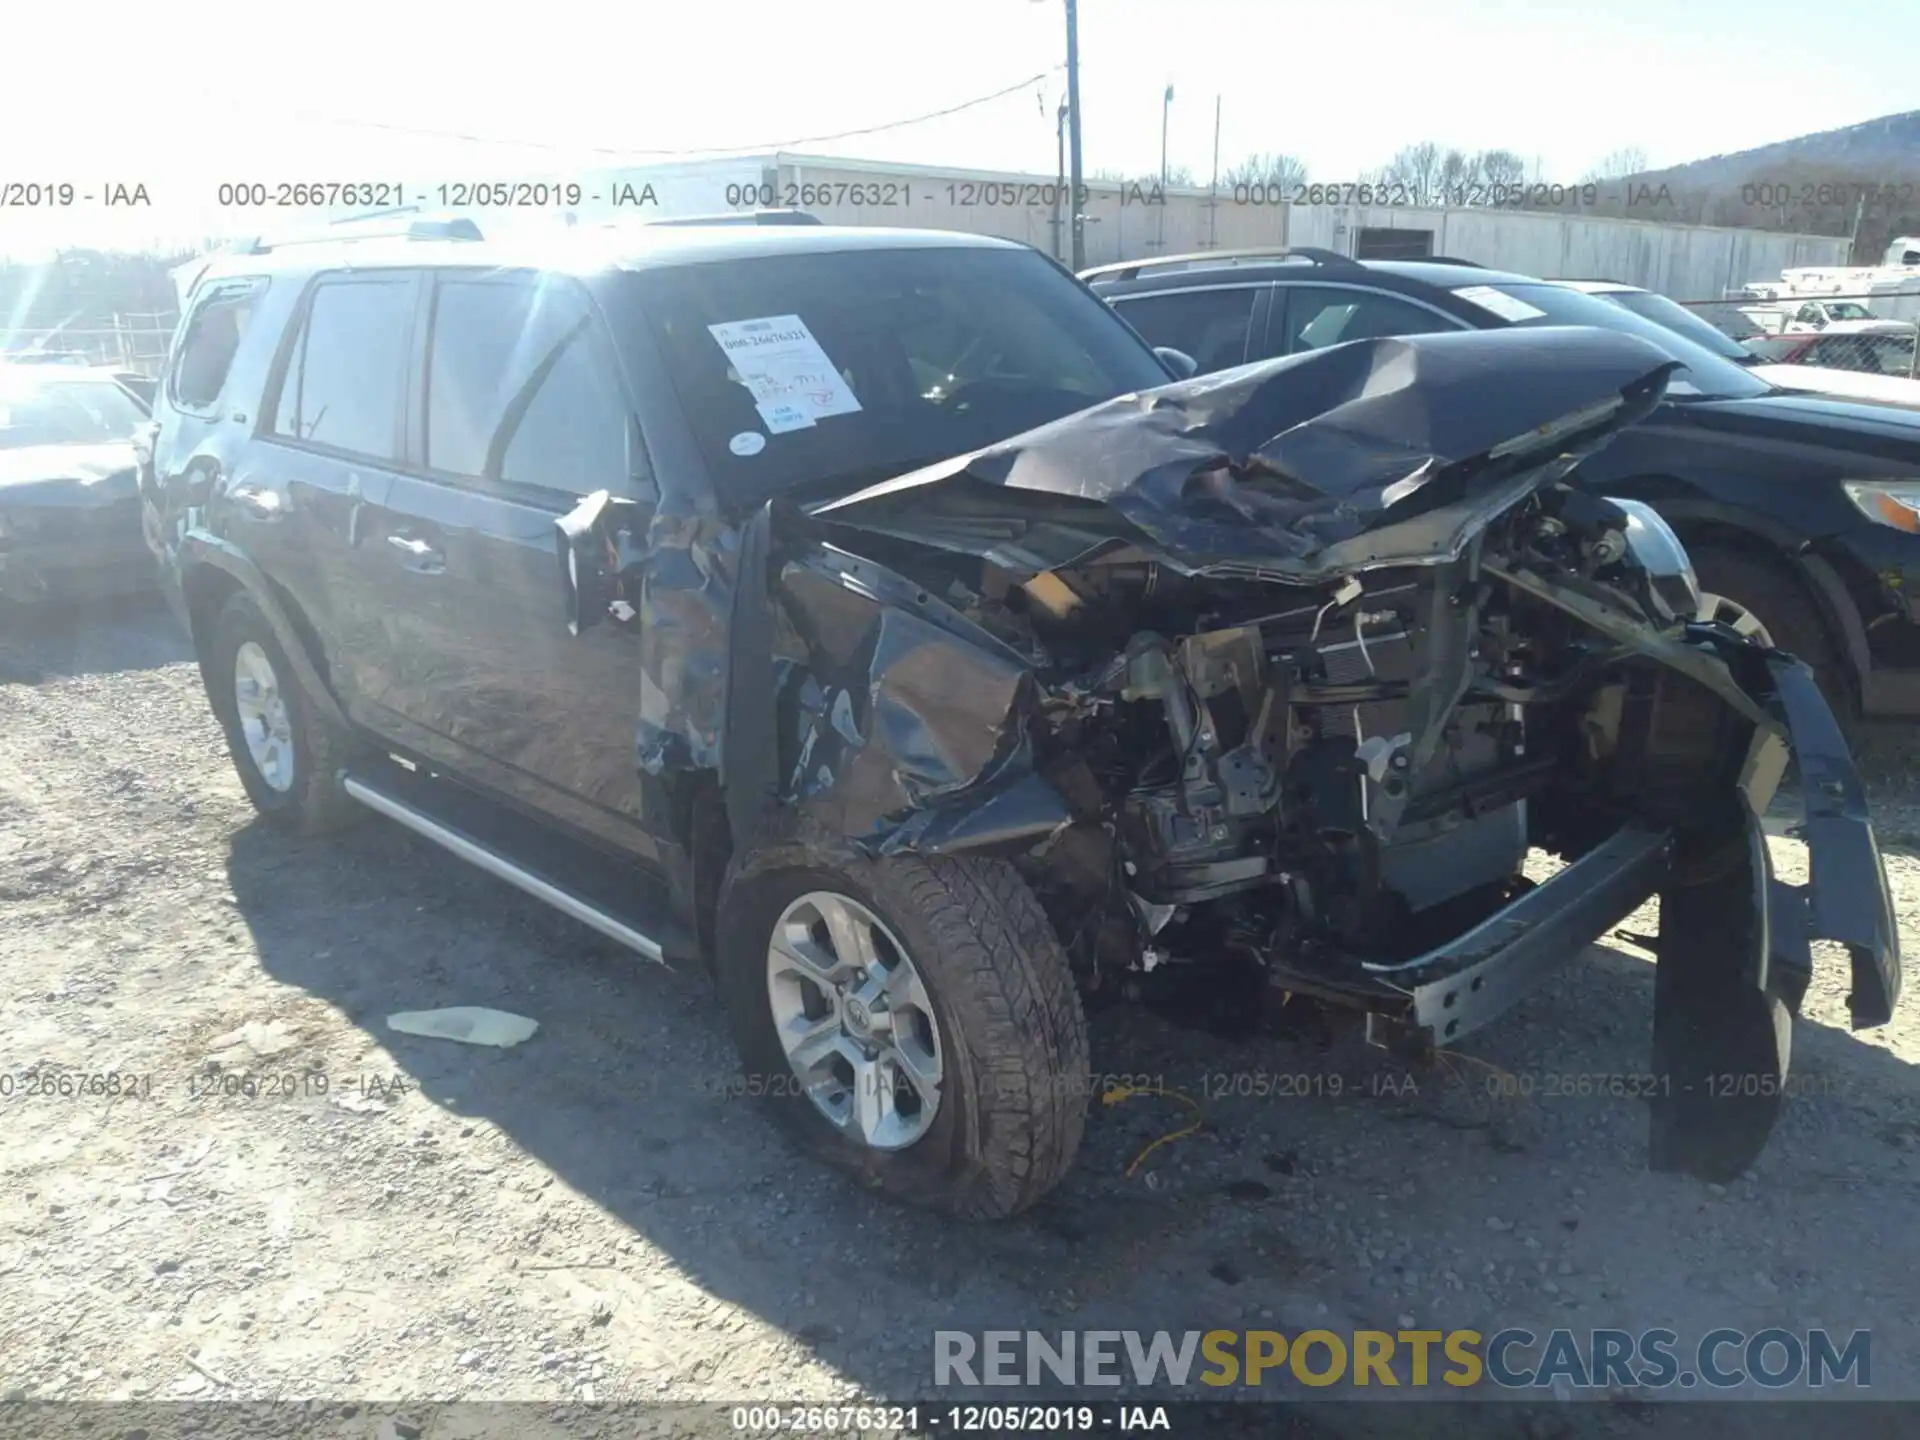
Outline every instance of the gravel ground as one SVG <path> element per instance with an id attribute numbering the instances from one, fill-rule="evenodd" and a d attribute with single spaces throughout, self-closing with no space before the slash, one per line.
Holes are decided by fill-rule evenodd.
<path id="1" fill-rule="evenodd" d="M 1871 1328 L 1875 1394 L 1920 1398 L 1920 1323 L 1914 1319 L 1920 1032 L 1911 1003 L 1884 1031 L 1846 1032 L 1844 969 L 1822 967 L 1797 1036 L 1797 1096 L 1756 1173 L 1726 1189 L 1644 1171 L 1644 1107 L 1631 1099 L 1551 1095 L 1559 1076 L 1638 1075 L 1645 1066 L 1652 968 L 1629 940 L 1598 949 L 1470 1047 L 1471 1061 L 1415 1075 L 1347 1038 L 1232 1038 L 1134 1006 L 1095 1014 L 1095 1069 L 1151 1077 L 1196 1102 L 1206 1123 L 1125 1172 L 1144 1145 L 1193 1119 L 1180 1101 L 1150 1096 L 1095 1110 L 1076 1174 L 1040 1211 L 1004 1226 L 952 1227 L 885 1203 L 790 1157 L 752 1102 L 739 1096 L 722 1017 L 703 977 L 649 966 L 384 822 L 328 842 L 295 842 L 258 824 L 230 770 L 185 642 L 156 603 L 98 616 L 0 617 L 0 1074 L 14 1078 L 0 1118 L 0 1392 L 17 1399 L 826 1399 L 927 1394 L 935 1328 L 1505 1328 Z M 1913 747 L 1879 734 L 1863 747 L 1906 949 L 1920 930 L 1920 811 L 1904 787 Z M 482 1004 L 535 1017 L 541 1032 L 515 1050 L 488 1051 L 388 1032 L 391 1011 Z M 1297 1433 L 1392 1429 L 1391 1407 L 1352 1405 L 1287 1420 Z M 26 1096 L 26 1075 L 133 1076 L 138 1093 Z M 1611 1404 L 1545 1428 L 1650 1431 L 1633 1406 Z M 1804 879 L 1805 848 L 1784 832 L 1772 841 L 1783 874 Z M 1502 1074 L 1531 1085 L 1531 1100 L 1495 1097 Z"/>

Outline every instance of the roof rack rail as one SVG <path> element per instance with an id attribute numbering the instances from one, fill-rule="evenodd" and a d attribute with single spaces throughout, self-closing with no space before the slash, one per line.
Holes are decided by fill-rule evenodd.
<path id="1" fill-rule="evenodd" d="M 1175 266 L 1188 267 L 1213 263 L 1237 263 L 1242 261 L 1300 259 L 1332 268 L 1361 268 L 1353 258 L 1324 248 L 1300 246 L 1296 247 L 1274 247 L 1204 251 L 1119 262 L 1090 268 L 1079 272 L 1079 279 L 1132 279 L 1144 271 Z"/>
<path id="2" fill-rule="evenodd" d="M 1487 268 L 1479 262 L 1472 261 L 1464 258 L 1444 255 L 1426 255 L 1428 256 L 1406 257 L 1424 263 L 1456 266 L 1470 268 Z"/>
<path id="3" fill-rule="evenodd" d="M 278 237 L 260 235 L 236 244 L 232 251 L 242 254 L 262 254 L 290 245 L 319 244 L 382 238 L 478 241 L 485 239 L 478 225 L 468 217 L 403 219 L 399 214 L 382 213 L 372 216 L 351 218 L 333 222 L 324 229 Z M 368 229 L 351 228 L 371 221 L 390 222 Z"/>
<path id="4" fill-rule="evenodd" d="M 817 226 L 823 223 L 816 215 L 799 209 L 768 209 L 749 212 L 727 212 L 715 214 L 674 217 L 644 222 L 651 226 L 694 226 L 739 225 L 774 226 L 787 225 Z"/>

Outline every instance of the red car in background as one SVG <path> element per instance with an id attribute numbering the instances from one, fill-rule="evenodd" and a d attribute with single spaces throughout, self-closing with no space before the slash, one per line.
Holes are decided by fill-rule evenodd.
<path id="1" fill-rule="evenodd" d="M 1808 332 L 1748 338 L 1743 343 L 1770 364 L 1804 365 L 1907 378 L 1914 376 L 1915 344 L 1913 333 L 1834 333 Z"/>

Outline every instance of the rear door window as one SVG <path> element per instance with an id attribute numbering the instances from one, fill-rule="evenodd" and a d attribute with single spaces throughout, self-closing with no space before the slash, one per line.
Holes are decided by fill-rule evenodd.
<path id="1" fill-rule="evenodd" d="M 1180 350 L 1196 360 L 1200 374 L 1242 365 L 1249 358 L 1248 345 L 1258 287 L 1238 286 L 1189 290 L 1113 300 L 1113 306 L 1150 344 Z"/>
<path id="2" fill-rule="evenodd" d="M 1332 286 L 1290 286 L 1283 289 L 1286 302 L 1283 354 L 1292 354 L 1360 339 L 1393 337 L 1462 328 L 1459 323 L 1416 304 L 1376 292 Z"/>
<path id="3" fill-rule="evenodd" d="M 633 424 L 621 388 L 611 344 L 585 293 L 570 279 L 515 277 L 443 278 L 436 287 L 427 379 L 425 458 L 430 469 L 451 475 L 579 492 L 624 486 L 630 475 L 629 448 Z"/>
<path id="4" fill-rule="evenodd" d="M 390 462 L 400 457 L 407 363 L 417 282 L 410 273 L 322 280 L 313 291 L 281 385 L 273 428 L 275 434 L 304 443 Z"/>

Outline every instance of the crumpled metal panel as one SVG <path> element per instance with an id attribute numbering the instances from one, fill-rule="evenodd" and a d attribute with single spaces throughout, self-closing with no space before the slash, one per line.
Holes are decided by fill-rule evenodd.
<path id="1" fill-rule="evenodd" d="M 741 531 L 717 516 L 658 513 L 648 526 L 648 552 L 638 601 L 640 676 L 637 758 L 641 771 L 657 776 L 676 771 L 719 769 L 728 671 L 728 645 Z"/>
<path id="2" fill-rule="evenodd" d="M 807 677 L 795 697 L 803 728 L 784 791 L 830 829 L 876 851 L 957 849 L 1042 836 L 1066 825 L 1070 817 L 1056 795 L 1032 776 L 1031 728 L 1039 693 L 1031 670 L 1003 648 L 970 644 L 954 631 L 967 622 L 935 599 L 908 603 L 845 584 L 822 557 L 785 567 L 778 587 L 810 654 Z"/>
<path id="3" fill-rule="evenodd" d="M 816 517 L 988 558 L 1011 569 L 1032 571 L 1068 565 L 1110 541 L 1140 544 L 1187 573 L 1259 573 L 1307 581 L 1374 565 L 1436 562 L 1454 558 L 1479 528 L 1531 488 L 1556 478 L 1659 402 L 1676 362 L 1637 336 L 1582 327 L 1460 332 L 1360 341 L 1126 395 L 974 453 L 812 507 Z M 1620 401 L 1604 419 L 1594 410 Z M 1556 427 L 1583 414 L 1588 423 Z"/>

